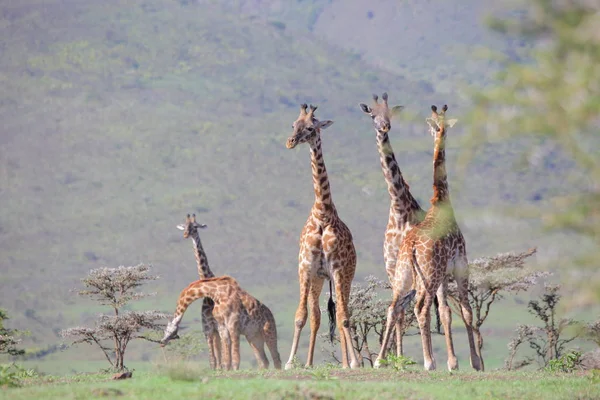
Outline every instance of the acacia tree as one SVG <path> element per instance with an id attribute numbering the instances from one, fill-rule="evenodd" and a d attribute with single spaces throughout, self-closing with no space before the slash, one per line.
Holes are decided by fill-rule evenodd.
<path id="1" fill-rule="evenodd" d="M 547 277 L 549 273 L 525 269 L 525 260 L 536 252 L 535 248 L 518 254 L 510 253 L 504 253 L 491 257 L 478 258 L 471 262 L 469 266 L 470 271 L 468 292 L 469 302 L 473 311 L 473 331 L 476 342 L 476 351 L 481 361 L 482 371 L 484 367 L 484 360 L 482 354 L 482 349 L 484 343 L 481 328 L 488 316 L 493 303 L 501 299 L 508 293 L 512 294 L 527 290 L 538 282 L 540 278 Z M 456 282 L 449 283 L 449 295 L 450 303 L 455 314 L 462 315 L 460 311 L 459 295 Z"/>
<path id="2" fill-rule="evenodd" d="M 547 148 L 554 147 L 573 161 L 587 181 L 568 195 L 554 197 L 550 202 L 550 209 L 535 209 L 530 212 L 542 219 L 549 228 L 570 230 L 589 238 L 596 244 L 600 238 L 600 159 L 597 155 L 600 106 L 600 36 L 597 31 L 600 24 L 600 3 L 596 0 L 525 0 L 518 7 L 523 12 L 513 13 L 511 17 L 496 17 L 490 20 L 491 28 L 502 35 L 520 39 L 532 46 L 529 55 L 517 61 L 508 54 L 499 54 L 500 70 L 490 87 L 477 89 L 473 97 L 474 106 L 471 118 L 471 130 L 466 142 L 474 146 L 504 140 L 527 140 L 526 148 L 534 152 L 547 152 Z M 590 246 L 593 250 L 574 261 L 589 268 L 579 275 L 578 295 L 588 294 L 597 301 L 600 297 L 600 281 L 597 266 L 597 246 Z M 469 159 L 468 154 L 462 161 Z"/>
<path id="3" fill-rule="evenodd" d="M 97 345 L 102 351 L 113 369 L 120 371 L 125 370 L 124 358 L 127 346 L 131 340 L 138 339 L 153 340 L 139 334 L 144 329 L 160 331 L 165 327 L 157 322 L 162 319 L 168 319 L 169 315 L 155 311 L 122 311 L 123 307 L 131 301 L 154 295 L 156 293 L 145 293 L 135 291 L 146 282 L 158 279 L 160 277 L 148 275 L 149 267 L 141 264 L 136 266 L 94 269 L 90 271 L 87 277 L 81 280 L 86 289 L 77 291 L 78 295 L 88 297 L 102 304 L 112 308 L 112 315 L 103 314 L 99 316 L 93 328 L 87 327 L 74 327 L 61 331 L 61 337 L 76 337 L 72 345 L 84 343 Z M 113 342 L 109 346 L 107 342 Z"/>
<path id="4" fill-rule="evenodd" d="M 4 321 L 9 319 L 7 312 L 3 309 L 0 309 L 0 354 L 7 354 L 13 356 L 21 355 L 25 353 L 25 351 L 16 347 L 20 343 L 20 339 L 16 337 L 24 332 L 21 331 L 4 327 Z"/>
<path id="5" fill-rule="evenodd" d="M 556 313 L 558 305 L 561 299 L 559 292 L 560 286 L 556 285 L 546 285 L 545 292 L 541 295 L 540 300 L 531 300 L 528 305 L 529 312 L 539 319 L 544 324 L 541 327 L 532 325 L 519 325 L 516 331 L 517 335 L 512 339 L 508 346 L 510 351 L 509 356 L 505 363 L 506 368 L 509 370 L 517 369 L 533 362 L 535 358 L 529 357 L 515 363 L 515 358 L 518 348 L 523 344 L 527 343 L 534 352 L 540 366 L 545 367 L 549 365 L 551 360 L 559 359 L 563 355 L 567 344 L 578 338 L 578 333 L 567 337 L 567 328 L 575 326 L 577 322 L 568 318 L 561 318 L 557 317 Z"/>

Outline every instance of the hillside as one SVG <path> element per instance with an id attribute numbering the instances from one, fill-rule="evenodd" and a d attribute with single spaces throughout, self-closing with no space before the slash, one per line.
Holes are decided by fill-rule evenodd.
<path id="1" fill-rule="evenodd" d="M 418 1 L 407 0 L 398 2 L 363 0 L 302 0 L 294 1 L 272 0 L 236 0 L 223 3 L 226 10 L 266 17 L 299 34 L 310 32 L 316 37 L 340 48 L 347 50 L 378 70 L 384 70 L 420 83 L 422 92 L 451 94 L 464 89 L 467 84 L 479 85 L 489 83 L 489 77 L 496 67 L 493 61 L 481 51 L 485 49 L 507 50 L 512 58 L 526 57 L 529 46 L 527 43 L 495 35 L 487 28 L 486 17 L 518 13 L 519 3 L 512 1 L 477 1 L 473 0 L 455 1 L 436 0 Z"/>
<path id="2" fill-rule="evenodd" d="M 148 262 L 162 278 L 152 289 L 159 296 L 143 305 L 171 312 L 178 291 L 197 276 L 191 245 L 175 227 L 191 211 L 208 227 L 201 236 L 214 272 L 234 275 L 242 285 L 272 308 L 278 321 L 282 357 L 286 356 L 297 295 L 297 264 L 298 238 L 313 199 L 308 150 L 287 150 L 284 145 L 301 102 L 319 104 L 318 116 L 336 121 L 323 135 L 325 157 L 337 209 L 354 234 L 359 260 L 357 280 L 373 273 L 384 279 L 381 245 L 387 216 L 388 201 L 369 118 L 360 111 L 357 103 L 370 101 L 371 92 L 390 92 L 390 102 L 407 105 L 406 120 L 394 122 L 391 135 L 396 155 L 416 197 L 427 208 L 431 185 L 431 141 L 423 120 L 431 103 L 448 102 L 458 119 L 467 106 L 433 90 L 423 90 L 423 83 L 377 67 L 308 31 L 301 36 L 267 18 L 229 12 L 218 2 L 136 0 L 103 2 L 30 0 L 0 5 L 0 45 L 4 54 L 0 59 L 0 117 L 3 122 L 0 133 L 0 251 L 2 307 L 9 309 L 12 325 L 32 331 L 31 344 L 42 346 L 59 342 L 57 332 L 65 326 L 88 322 L 98 309 L 79 302 L 69 290 L 92 268 Z M 460 125 L 449 143 L 448 157 L 453 199 L 472 257 L 539 246 L 538 266 L 551 268 L 577 251 L 570 244 L 579 239 L 566 235 L 542 235 L 538 222 L 504 215 L 506 206 L 542 206 L 549 197 L 567 191 L 562 182 L 581 185 L 582 177 L 567 161 L 554 154 L 542 155 L 543 162 L 533 169 L 522 169 L 519 144 L 486 147 L 474 160 L 464 176 L 458 176 L 455 166 L 459 151 Z M 505 338 L 516 323 L 511 319 L 498 335 Z"/>

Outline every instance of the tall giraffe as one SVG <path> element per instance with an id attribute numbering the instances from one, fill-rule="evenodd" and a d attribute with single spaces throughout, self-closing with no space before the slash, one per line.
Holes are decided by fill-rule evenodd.
<path id="1" fill-rule="evenodd" d="M 445 144 L 447 128 L 452 127 L 457 120 L 446 120 L 445 115 L 448 106 L 444 105 L 442 112 L 438 114 L 436 106 L 432 106 L 432 117 L 427 119 L 431 133 L 435 139 L 433 162 L 433 195 L 430 208 L 423 221 L 409 230 L 401 246 L 393 283 L 393 297 L 388 312 L 385 332 L 381 349 L 375 365 L 379 366 L 385 355 L 392 328 L 397 319 L 402 320 L 405 312 L 399 305 L 404 295 L 414 286 L 417 290 L 415 310 L 421 333 L 425 370 L 434 370 L 436 366 L 432 348 L 430 326 L 430 308 L 435 295 L 438 299 L 448 355 L 448 370 L 458 369 L 458 363 L 454 350 L 451 331 L 451 311 L 447 302 L 447 286 L 449 275 L 453 275 L 458 285 L 460 294 L 461 314 L 467 333 L 471 355 L 470 359 L 472 367 L 477 370 L 481 370 L 481 363 L 476 351 L 472 329 L 472 312 L 467 298 L 468 270 L 465 241 L 456 221 L 450 200 L 445 163 Z"/>
<path id="2" fill-rule="evenodd" d="M 194 301 L 200 298 L 211 298 L 214 302 L 213 315 L 217 323 L 222 346 L 222 369 L 231 369 L 238 370 L 240 362 L 239 343 L 240 334 L 244 334 L 253 350 L 257 361 L 261 368 L 268 368 L 269 363 L 264 348 L 265 341 L 272 356 L 275 368 L 281 369 L 281 362 L 277 346 L 277 333 L 275 319 L 269 308 L 241 288 L 236 280 L 228 276 L 223 276 L 214 278 L 202 279 L 193 282 L 180 293 L 173 320 L 168 323 L 163 338 L 160 342 L 163 347 L 171 340 L 178 337 L 178 329 L 185 312 Z"/>
<path id="3" fill-rule="evenodd" d="M 307 320 L 307 301 L 310 308 L 311 317 L 310 324 L 311 331 L 306 367 L 312 366 L 317 332 L 320 324 L 319 298 L 325 278 L 330 280 L 330 296 L 332 296 L 332 282 L 334 287 L 338 306 L 333 317 L 335 307 L 328 307 L 331 322 L 336 319 L 340 337 L 343 368 L 357 368 L 359 364 L 352 343 L 349 326 L 349 315 L 348 305 L 351 286 L 356 267 L 356 254 L 350 230 L 339 217 L 332 200 L 330 186 L 321 148 L 321 130 L 330 126 L 334 121 L 320 121 L 313 115 L 317 107 L 311 105 L 309 112 L 306 104 L 302 104 L 299 116 L 293 124 L 293 133 L 286 142 L 286 148 L 291 149 L 302 143 L 309 143 L 310 149 L 313 183 L 315 195 L 315 201 L 300 237 L 299 268 L 300 300 L 295 316 L 295 329 L 290 357 L 285 368 L 290 369 L 297 351 L 301 332 Z M 332 326 L 330 333 L 336 328 Z"/>
<path id="4" fill-rule="evenodd" d="M 209 350 L 209 361 L 211 369 L 216 369 L 220 368 L 221 362 L 221 349 L 217 323 L 213 315 L 214 301 L 210 298 L 204 298 L 202 305 L 202 324 Z M 200 279 L 211 278 L 215 276 L 209 266 L 208 259 L 201 242 L 198 230 L 206 228 L 206 225 L 197 223 L 195 214 L 191 216 L 187 213 L 185 224 L 176 225 L 178 229 L 183 231 L 183 238 L 192 238 L 194 252 L 197 263 L 198 272 Z"/>
<path id="5" fill-rule="evenodd" d="M 425 213 L 411 193 L 410 188 L 403 176 L 395 157 L 388 134 L 391 128 L 391 119 L 405 107 L 399 105 L 389 108 L 388 103 L 388 94 L 383 92 L 381 104 L 376 94 L 372 95 L 374 102 L 372 108 L 363 103 L 360 104 L 361 109 L 371 117 L 376 134 L 377 147 L 380 157 L 381 166 L 391 200 L 387 225 L 384 238 L 383 251 L 385 267 L 391 284 L 393 280 L 400 246 L 408 230 L 413 226 L 423 220 Z M 396 344 L 396 353 L 399 357 L 403 353 L 402 344 L 402 331 L 401 320 L 395 324 Z"/>

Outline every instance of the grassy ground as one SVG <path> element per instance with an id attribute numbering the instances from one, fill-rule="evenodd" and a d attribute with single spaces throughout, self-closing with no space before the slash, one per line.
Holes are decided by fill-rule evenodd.
<path id="1" fill-rule="evenodd" d="M 337 368 L 322 367 L 310 370 L 301 369 L 292 371 L 243 371 L 222 373 L 199 369 L 190 365 L 180 366 L 148 372 L 134 373 L 133 379 L 122 381 L 112 381 L 109 375 L 94 374 L 63 377 L 46 376 L 25 382 L 24 388 L 0 390 L 0 399 L 82 399 L 103 397 L 125 399 L 182 398 L 190 396 L 217 399 L 357 399 L 395 399 L 399 398 L 414 399 L 513 399 L 517 398 L 540 399 L 600 399 L 600 380 L 597 374 L 591 373 L 564 374 L 495 372 L 491 373 L 460 372 L 451 374 L 443 371 L 431 373 L 414 370 L 401 371 L 365 369 L 348 371 Z"/>

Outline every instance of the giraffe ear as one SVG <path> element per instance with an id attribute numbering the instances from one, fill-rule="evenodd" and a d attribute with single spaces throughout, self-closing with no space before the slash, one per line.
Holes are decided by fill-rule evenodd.
<path id="1" fill-rule="evenodd" d="M 370 107 L 363 103 L 359 103 L 360 107 L 364 113 L 371 114 L 372 110 Z"/>
<path id="2" fill-rule="evenodd" d="M 324 120 L 326 121 L 319 121 L 318 126 L 319 129 L 325 129 L 333 124 L 333 121 L 329 120 Z"/>
<path id="3" fill-rule="evenodd" d="M 185 229 L 185 226 L 183 224 L 179 224 L 178 226 L 177 224 L 177 229 L 178 229 L 182 231 L 186 230 Z"/>
<path id="4" fill-rule="evenodd" d="M 404 106 L 398 105 L 396 106 L 395 106 L 391 109 L 391 113 L 392 117 L 395 117 L 399 115 L 400 113 L 404 108 Z"/>
<path id="5" fill-rule="evenodd" d="M 201 229 L 207 228 L 207 225 L 205 224 L 198 224 L 196 226 L 199 228 L 203 228 Z"/>
<path id="6" fill-rule="evenodd" d="M 458 119 L 450 119 L 446 121 L 446 125 L 450 126 L 448 127 L 453 127 L 458 121 Z"/>

